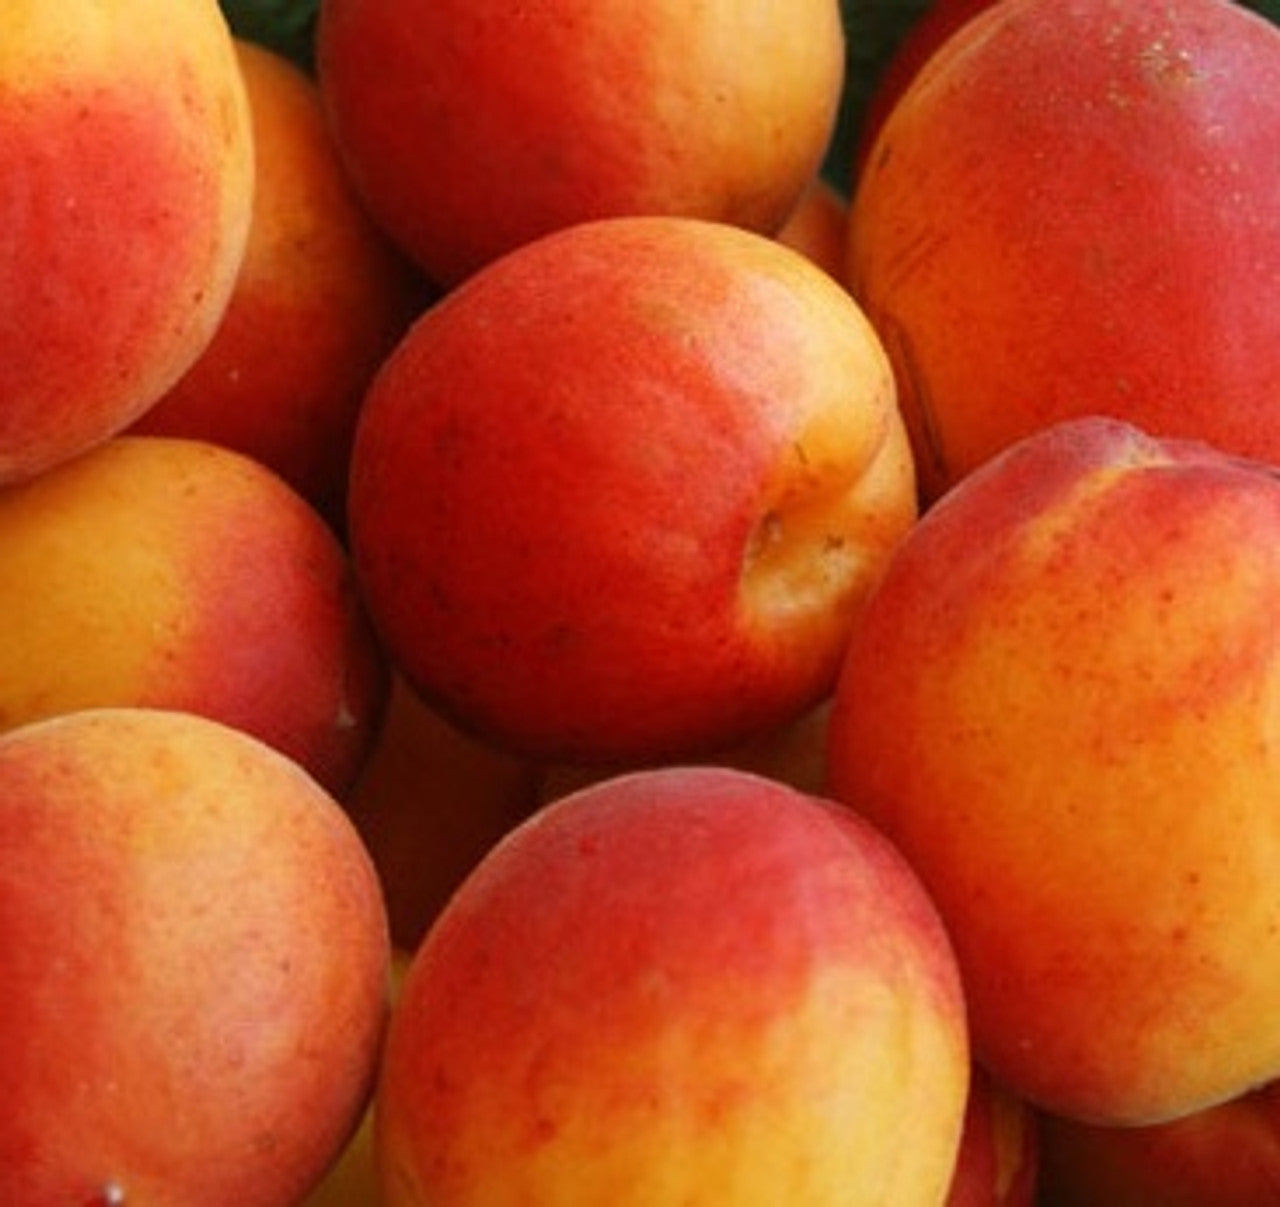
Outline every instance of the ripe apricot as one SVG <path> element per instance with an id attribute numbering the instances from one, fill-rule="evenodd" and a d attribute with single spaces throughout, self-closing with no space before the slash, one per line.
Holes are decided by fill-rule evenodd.
<path id="1" fill-rule="evenodd" d="M 998 450 L 1056 420 L 1093 413 L 1126 419 L 1155 434 L 1198 438 L 1258 460 L 1280 462 L 1280 173 L 1280 28 L 1229 0 L 1174 0 L 1156 5 L 1113 0 L 1003 0 L 966 21 L 929 60 L 886 118 L 854 195 L 850 220 L 849 283 L 879 330 L 894 365 L 925 498 L 934 498 Z"/>
<path id="2" fill-rule="evenodd" d="M 726 221 L 769 234 L 781 224 L 822 159 L 834 127 L 844 72 L 844 37 L 837 0 L 744 0 L 731 4 L 691 4 L 684 0 L 548 0 L 514 10 L 501 0 L 329 0 L 320 9 L 316 46 L 317 71 L 339 146 L 372 211 L 438 285 L 447 286 L 531 238 L 585 220 L 636 214 L 672 214 Z"/>
<path id="3" fill-rule="evenodd" d="M 518 248 L 465 281 L 417 321 L 375 378 L 362 411 L 353 452 L 349 520 L 352 555 L 370 612 L 393 659 L 416 689 L 462 727 L 533 758 L 566 762 L 650 760 L 730 745 L 785 724 L 829 692 L 853 614 L 897 541 L 916 518 L 914 475 L 886 358 L 874 332 L 846 290 L 796 250 L 727 224 L 658 216 L 607 219 L 570 227 Z"/>

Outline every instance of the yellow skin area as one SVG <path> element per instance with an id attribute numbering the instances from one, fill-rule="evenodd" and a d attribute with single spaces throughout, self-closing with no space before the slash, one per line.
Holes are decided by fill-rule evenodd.
<path id="1" fill-rule="evenodd" d="M 0 729 L 89 706 L 136 704 L 189 709 L 246 729 L 299 760 L 333 791 L 345 790 L 368 746 L 381 692 L 381 656 L 354 603 L 345 553 L 318 515 L 272 473 L 244 456 L 202 442 L 125 435 L 29 481 L 0 491 L 0 617 L 8 638 L 0 648 Z"/>
<path id="2" fill-rule="evenodd" d="M 1280 900 L 1275 891 L 1280 841 L 1273 786 L 1279 769 L 1272 736 L 1280 679 L 1273 611 L 1280 575 L 1274 532 L 1280 520 L 1280 492 L 1270 474 L 1209 453 L 1151 442 L 1124 425 L 1084 420 L 1038 440 L 971 479 L 928 513 L 904 545 L 855 630 L 830 722 L 829 762 L 834 791 L 893 836 L 930 887 L 951 927 L 964 971 L 976 1050 L 1005 1085 L 1053 1111 L 1104 1123 L 1152 1123 L 1235 1095 L 1280 1071 L 1272 1005 L 1280 961 Z"/>

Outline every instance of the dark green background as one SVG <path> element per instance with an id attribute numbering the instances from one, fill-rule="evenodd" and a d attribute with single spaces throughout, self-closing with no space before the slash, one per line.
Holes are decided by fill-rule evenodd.
<path id="1" fill-rule="evenodd" d="M 882 68 L 903 34 L 928 6 L 930 0 L 840 0 L 847 33 L 848 64 L 843 102 L 826 167 L 828 176 L 841 187 L 846 183 L 847 166 L 865 105 Z M 310 67 L 315 16 L 320 0 L 219 0 L 234 33 L 285 53 L 302 65 Z M 1247 6 L 1280 25 L 1280 0 L 1242 0 Z"/>

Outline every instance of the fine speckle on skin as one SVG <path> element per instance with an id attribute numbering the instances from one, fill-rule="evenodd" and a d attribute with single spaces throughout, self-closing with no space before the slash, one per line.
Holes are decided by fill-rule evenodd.
<path id="1" fill-rule="evenodd" d="M 1152 40 L 1143 50 L 1140 61 L 1144 71 L 1152 81 L 1171 85 L 1193 83 L 1197 81 L 1199 75 L 1194 58 L 1187 50 L 1161 38 Z"/>

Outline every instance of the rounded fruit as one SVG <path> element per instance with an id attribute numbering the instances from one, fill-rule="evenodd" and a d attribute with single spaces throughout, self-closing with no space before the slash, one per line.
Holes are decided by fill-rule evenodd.
<path id="1" fill-rule="evenodd" d="M 377 876 L 342 809 L 298 765 L 249 735 L 193 714 L 145 709 L 101 709 L 36 722 L 0 736 L 0 1027 L 0 1077 L 7 1101 L 0 1115 L 0 1201 L 25 1207 L 170 1203 L 198 1207 L 277 1207 L 298 1201 L 340 1154 L 370 1095 L 387 1014 L 390 949 Z"/>
<path id="2" fill-rule="evenodd" d="M 334 794 L 350 788 L 373 742 L 389 687 L 384 657 L 361 606 L 347 553 L 319 514 L 270 470 L 248 457 L 203 441 L 124 434 L 31 480 L 0 490 L 0 612 L 7 638 L 0 648 L 0 730 L 82 708 L 130 704 L 192 711 L 251 733 L 297 761 Z"/>
<path id="3" fill-rule="evenodd" d="M 1280 365 L 1280 67 L 1280 28 L 1231 0 L 1176 0 L 1152 5 L 1119 0 L 1002 0 L 963 22 L 927 62 L 888 114 L 861 175 L 851 205 L 848 279 L 893 359 L 925 499 L 934 499 L 1001 448 L 1059 419 L 1110 414 L 1157 434 L 1200 439 L 1259 461 L 1280 462 L 1280 412 L 1274 392 Z"/>
<path id="4" fill-rule="evenodd" d="M 733 3 L 691 4 L 680 0 L 549 0 L 517 10 L 499 0 L 328 0 L 320 9 L 316 38 L 316 68 L 339 148 L 372 212 L 436 284 L 447 287 L 528 240 L 581 221 L 632 214 L 675 214 L 729 222 L 769 234 L 780 225 L 819 166 L 832 134 L 844 76 L 844 40 L 838 0 L 737 0 Z"/>
<path id="5" fill-rule="evenodd" d="M 390 1026 L 375 1105 L 377 1160 L 390 1207 L 520 1202 L 530 1207 L 571 1204 L 856 1207 L 925 1207 L 942 1201 L 956 1159 L 970 1070 L 961 990 L 945 933 L 911 869 L 879 834 L 845 810 L 767 779 L 725 768 L 687 766 L 619 776 L 556 800 L 501 840 L 462 885 L 412 958 Z"/>
<path id="6" fill-rule="evenodd" d="M 1275 790 L 1280 763 L 1274 728 L 1279 691 L 1280 485 L 1273 468 L 1194 443 L 1156 439 L 1118 420 L 1067 420 L 1013 445 L 955 487 L 905 537 L 853 629 L 828 725 L 828 767 L 833 794 L 876 823 L 899 847 L 928 887 L 948 924 L 963 972 L 975 1054 L 1009 1091 L 1052 1113 L 1104 1125 L 1154 1124 L 1236 1096 L 1280 1073 L 1274 990 L 1280 978 L 1280 815 Z"/>
<path id="7" fill-rule="evenodd" d="M 462 727 L 524 754 L 559 762 L 640 761 L 732 744 L 797 717 L 830 690 L 853 612 L 896 541 L 915 519 L 914 476 L 886 359 L 875 334 L 846 291 L 797 251 L 734 227 L 689 219 L 644 216 L 580 224 L 521 247 L 474 276 L 419 318 L 372 382 L 356 432 L 349 497 L 350 547 L 371 615 L 392 658 L 416 690 Z"/>

